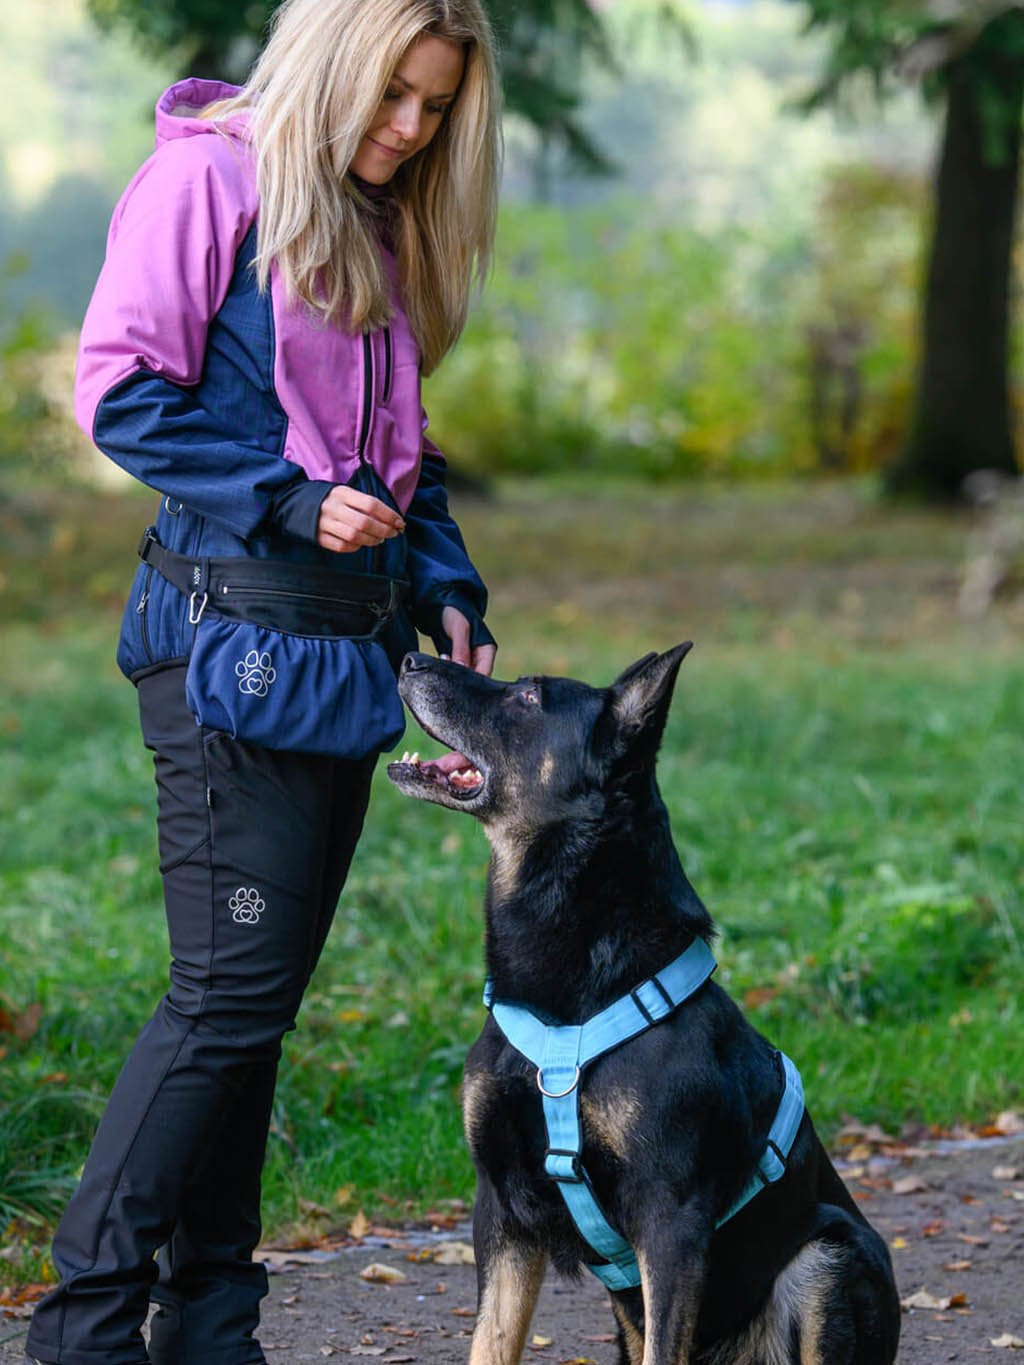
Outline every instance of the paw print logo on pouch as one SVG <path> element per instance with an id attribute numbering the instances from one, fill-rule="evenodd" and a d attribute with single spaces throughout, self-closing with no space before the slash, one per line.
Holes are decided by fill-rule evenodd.
<path id="1" fill-rule="evenodd" d="M 272 660 L 269 653 L 254 650 L 249 650 L 244 659 L 236 663 L 235 671 L 240 680 L 239 685 L 240 692 L 258 697 L 265 697 L 268 693 L 270 686 L 275 682 L 277 674 L 272 665 Z"/>
<path id="2" fill-rule="evenodd" d="M 229 900 L 228 904 L 233 913 L 232 918 L 236 923 L 247 924 L 258 924 L 260 916 L 267 906 L 264 899 L 255 888 L 239 887 Z"/>

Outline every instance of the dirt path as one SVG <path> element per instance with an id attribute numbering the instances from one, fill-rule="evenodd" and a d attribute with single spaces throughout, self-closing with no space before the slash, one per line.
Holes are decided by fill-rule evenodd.
<path id="1" fill-rule="evenodd" d="M 941 1148 L 895 1160 L 872 1156 L 846 1167 L 847 1180 L 868 1215 L 890 1245 L 903 1298 L 923 1289 L 936 1300 L 952 1299 L 948 1307 L 918 1307 L 904 1312 L 899 1365 L 940 1365 L 943 1361 L 970 1362 L 984 1356 L 1024 1365 L 1024 1138 L 945 1150 Z M 425 1244 L 414 1233 L 348 1249 L 327 1260 L 320 1252 L 299 1263 L 272 1252 L 272 1286 L 261 1336 L 270 1364 L 364 1357 L 389 1365 L 426 1365 L 467 1361 L 475 1298 L 475 1274 L 469 1263 L 444 1265 L 423 1257 L 459 1256 L 455 1247 L 468 1237 L 468 1228 L 458 1227 Z M 613 1322 L 602 1288 L 590 1278 L 579 1288 L 548 1276 L 534 1320 L 526 1360 L 617 1365 Z M 20 1362 L 25 1324 L 0 1318 L 0 1363 Z M 399 1269 L 407 1278 L 397 1283 L 370 1283 L 359 1273 L 373 1262 Z M 1022 1346 L 993 1346 L 992 1338 L 1017 1337 Z"/>

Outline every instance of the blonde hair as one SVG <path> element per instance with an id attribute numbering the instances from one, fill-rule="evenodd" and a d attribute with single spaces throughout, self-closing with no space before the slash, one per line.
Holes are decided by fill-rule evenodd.
<path id="1" fill-rule="evenodd" d="M 402 302 L 419 345 L 424 373 L 430 373 L 454 344 L 464 326 L 473 282 L 486 274 L 493 246 L 501 152 L 499 88 L 491 29 L 479 0 L 285 0 L 273 17 L 270 36 L 244 88 L 234 97 L 207 107 L 202 116 L 219 121 L 241 110 L 250 111 L 249 130 L 256 150 L 260 211 L 255 265 L 260 288 L 266 290 L 274 261 L 290 300 L 297 296 L 328 319 L 362 332 L 384 326 L 392 314 L 391 287 L 382 261 L 377 213 L 346 172 L 406 50 L 425 33 L 453 41 L 465 49 L 465 69 L 458 93 L 430 143 L 396 170 L 392 182 L 390 231 L 397 258 Z"/>

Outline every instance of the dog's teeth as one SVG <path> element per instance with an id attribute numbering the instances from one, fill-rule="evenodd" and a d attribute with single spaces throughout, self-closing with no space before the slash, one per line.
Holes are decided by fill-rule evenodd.
<path id="1" fill-rule="evenodd" d="M 409 762 L 410 756 L 409 751 L 404 751 L 402 757 L 401 762 L 404 764 Z"/>
<path id="2" fill-rule="evenodd" d="M 420 762 L 420 757 L 418 752 L 413 752 L 409 761 L 414 765 L 418 765 Z"/>

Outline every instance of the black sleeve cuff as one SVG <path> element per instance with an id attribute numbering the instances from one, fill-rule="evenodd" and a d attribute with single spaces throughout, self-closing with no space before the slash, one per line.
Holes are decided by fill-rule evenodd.
<path id="1" fill-rule="evenodd" d="M 448 606 L 454 607 L 467 618 L 470 626 L 470 648 L 496 643 L 477 606 L 469 595 L 457 586 L 447 586 L 436 590 L 429 602 L 420 603 L 415 613 L 415 624 L 418 630 L 432 639 L 438 654 L 452 654 L 452 642 L 442 628 L 441 619 L 444 608 Z"/>
<path id="2" fill-rule="evenodd" d="M 302 479 L 295 481 L 274 497 L 268 518 L 273 526 L 289 535 L 316 544 L 320 507 L 325 497 L 335 485 L 331 481 Z"/>

